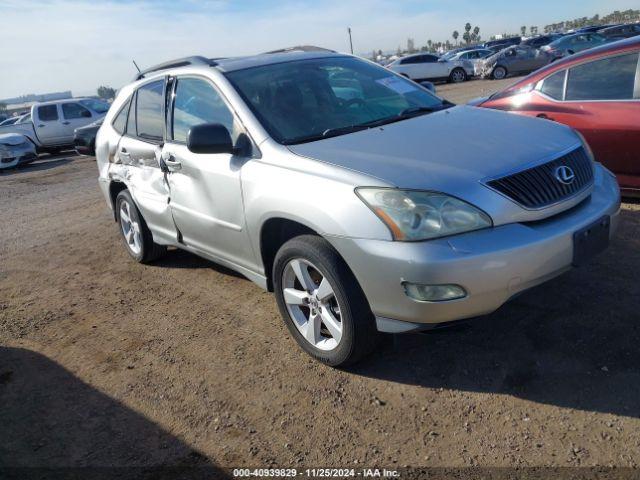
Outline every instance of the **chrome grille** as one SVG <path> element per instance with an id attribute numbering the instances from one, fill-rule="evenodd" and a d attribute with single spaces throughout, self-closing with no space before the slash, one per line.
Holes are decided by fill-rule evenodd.
<path id="1" fill-rule="evenodd" d="M 528 209 L 536 209 L 546 207 L 571 197 L 585 189 L 593 183 L 593 168 L 589 157 L 582 146 L 557 159 L 507 176 L 489 181 L 487 185 Z M 556 178 L 556 169 L 562 166 L 570 167 L 576 177 L 568 184 L 563 183 Z"/>

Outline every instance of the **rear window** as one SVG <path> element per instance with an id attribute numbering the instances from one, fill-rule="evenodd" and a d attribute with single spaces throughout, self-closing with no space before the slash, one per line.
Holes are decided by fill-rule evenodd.
<path id="1" fill-rule="evenodd" d="M 566 73 L 566 69 L 553 74 L 545 79 L 544 80 L 540 89 L 540 92 L 556 100 L 563 100 L 564 92 L 564 86 Z"/>
<path id="2" fill-rule="evenodd" d="M 57 105 L 46 105 L 38 107 L 38 116 L 41 121 L 54 121 L 58 120 L 58 116 Z"/>
<path id="3" fill-rule="evenodd" d="M 569 70 L 565 100 L 627 100 L 633 98 L 636 74 L 638 63 L 638 52 L 599 60 L 574 67 Z"/>
<path id="4" fill-rule="evenodd" d="M 87 99 L 79 101 L 81 104 L 94 111 L 99 114 L 106 113 L 109 109 L 110 105 L 106 102 L 100 100 L 94 99 Z"/>
<path id="5" fill-rule="evenodd" d="M 162 140 L 164 128 L 164 113 L 163 93 L 164 81 L 162 80 L 145 85 L 138 89 L 136 107 L 136 116 L 137 136 L 146 139 L 157 141 Z"/>
<path id="6" fill-rule="evenodd" d="M 62 109 L 63 117 L 68 120 L 72 119 L 91 118 L 92 116 L 91 112 L 88 109 L 77 103 L 62 103 Z"/>

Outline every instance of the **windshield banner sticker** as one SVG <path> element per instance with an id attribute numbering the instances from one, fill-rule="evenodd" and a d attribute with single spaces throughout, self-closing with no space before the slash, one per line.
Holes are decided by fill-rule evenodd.
<path id="1" fill-rule="evenodd" d="M 403 94 L 417 91 L 418 89 L 409 82 L 395 76 L 390 76 L 380 79 L 376 80 L 376 82 L 400 94 Z"/>

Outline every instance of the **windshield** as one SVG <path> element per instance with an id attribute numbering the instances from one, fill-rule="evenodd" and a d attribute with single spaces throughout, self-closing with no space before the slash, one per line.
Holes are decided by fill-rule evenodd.
<path id="1" fill-rule="evenodd" d="M 80 100 L 81 104 L 100 114 L 105 113 L 109 110 L 110 105 L 107 103 L 99 100 L 91 99 Z"/>
<path id="2" fill-rule="evenodd" d="M 230 72 L 226 76 L 242 96 L 266 129 L 275 140 L 283 144 L 301 143 L 348 133 L 356 130 L 404 119 L 450 106 L 424 88 L 379 66 L 351 57 L 331 57 L 274 64 Z"/>

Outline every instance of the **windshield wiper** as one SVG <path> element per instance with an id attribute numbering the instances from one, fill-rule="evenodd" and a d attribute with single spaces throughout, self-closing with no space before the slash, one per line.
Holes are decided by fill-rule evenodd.
<path id="1" fill-rule="evenodd" d="M 288 145 L 293 145 L 302 143 L 306 143 L 355 132 L 395 122 L 423 114 L 430 113 L 452 107 L 455 105 L 447 101 L 443 101 L 441 105 L 434 107 L 416 106 L 418 107 L 410 107 L 393 116 L 379 119 L 360 124 L 350 125 L 326 129 L 322 133 L 308 136 L 300 137 L 285 141 L 283 144 Z"/>
<path id="2" fill-rule="evenodd" d="M 397 117 L 404 118 L 422 114 L 435 112 L 433 111 L 437 110 L 433 107 L 418 106 L 414 107 L 410 107 L 405 109 L 398 114 Z"/>

